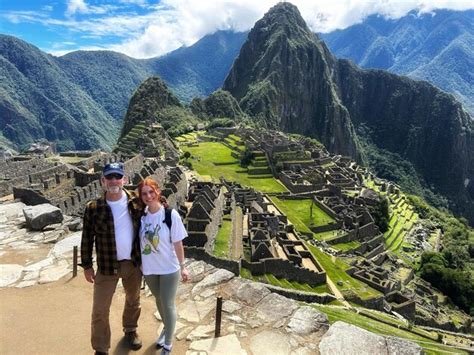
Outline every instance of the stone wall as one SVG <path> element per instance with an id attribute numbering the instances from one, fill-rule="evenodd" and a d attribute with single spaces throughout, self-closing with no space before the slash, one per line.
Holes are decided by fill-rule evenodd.
<path id="1" fill-rule="evenodd" d="M 96 180 L 83 187 L 76 187 L 73 193 L 65 198 L 53 204 L 60 208 L 63 214 L 72 215 L 82 215 L 86 205 L 90 200 L 96 199 L 100 197 L 103 193 L 103 189 L 99 180 Z"/>
<path id="2" fill-rule="evenodd" d="M 45 170 L 53 167 L 57 164 L 50 161 L 46 160 L 42 157 L 26 157 L 28 158 L 14 159 L 2 160 L 0 163 L 0 179 L 10 179 L 18 177 L 26 176 L 38 171 Z"/>
<path id="3" fill-rule="evenodd" d="M 302 184 L 294 183 L 292 178 L 282 171 L 279 175 L 279 177 L 280 181 L 293 193 L 303 193 L 307 192 L 321 190 L 319 189 L 323 188 L 324 184 L 315 184 L 317 185 L 309 184 Z"/>
<path id="4" fill-rule="evenodd" d="M 191 246 L 185 246 L 185 257 L 194 259 L 201 260 L 218 268 L 225 269 L 233 273 L 237 276 L 241 275 L 240 274 L 240 262 L 238 261 L 218 258 L 208 253 L 202 248 L 195 247 Z"/>
<path id="5" fill-rule="evenodd" d="M 311 226 L 309 227 L 312 232 L 316 233 L 320 233 L 334 230 L 338 230 L 342 228 L 342 221 L 336 221 L 336 222 L 325 225 L 319 226 Z"/>
<path id="6" fill-rule="evenodd" d="M 29 178 L 26 174 L 26 176 L 16 177 L 8 180 L 0 181 L 0 197 L 6 196 L 12 194 L 13 192 L 13 188 L 16 187 L 27 187 L 29 183 Z"/>
<path id="7" fill-rule="evenodd" d="M 366 258 L 369 259 L 381 253 L 385 250 L 385 248 L 384 244 L 380 244 L 372 250 L 367 254 L 366 253 Z"/>
<path id="8" fill-rule="evenodd" d="M 50 201 L 44 196 L 39 192 L 31 189 L 18 187 L 14 187 L 13 190 L 14 199 L 20 199 L 21 201 L 27 205 L 36 205 L 44 203 L 50 203 Z"/>
<path id="9" fill-rule="evenodd" d="M 334 295 L 326 293 L 320 294 L 311 293 L 298 290 L 287 289 L 268 284 L 264 284 L 266 288 L 285 297 L 293 299 L 297 301 L 309 303 L 313 303 L 326 304 L 332 301 L 336 300 L 336 297 Z"/>
<path id="10" fill-rule="evenodd" d="M 413 320 L 415 316 L 416 308 L 415 301 L 406 297 L 398 291 L 394 291 L 389 293 L 385 297 L 386 301 L 389 302 L 392 308 L 392 311 L 396 312 L 401 315 L 408 319 Z"/>
<path id="11" fill-rule="evenodd" d="M 317 273 L 307 269 L 298 267 L 289 261 L 280 259 L 268 258 L 270 259 L 262 259 L 258 262 L 249 262 L 243 259 L 242 262 L 242 266 L 250 270 L 252 274 L 261 275 L 267 273 L 273 274 L 276 278 L 283 278 L 292 281 L 296 281 L 300 283 L 306 283 L 312 286 L 317 286 L 326 283 L 326 273 L 324 272 Z"/>
<path id="12" fill-rule="evenodd" d="M 93 181 L 98 180 L 101 178 L 101 172 L 92 173 L 88 173 L 80 171 L 74 171 L 74 176 L 76 183 L 76 185 L 81 187 L 85 186 L 89 184 Z"/>
<path id="13" fill-rule="evenodd" d="M 317 198 L 315 198 L 314 201 L 316 205 L 330 216 L 335 219 L 337 220 L 337 214 L 330 208 Z"/>
<path id="14" fill-rule="evenodd" d="M 139 154 L 124 162 L 124 164 L 125 172 L 127 176 L 131 176 L 133 173 L 138 172 L 141 170 L 144 164 L 144 159 L 143 155 Z"/>
<path id="15" fill-rule="evenodd" d="M 225 202 L 224 190 L 221 187 L 219 190 L 219 194 L 213 202 L 215 207 L 211 212 L 210 216 L 211 220 L 206 229 L 206 233 L 208 237 L 207 245 L 206 243 L 205 247 L 206 251 L 210 253 L 214 250 L 215 238 L 218 232 L 219 228 L 221 224 Z"/>
<path id="16" fill-rule="evenodd" d="M 375 236 L 375 235 L 379 234 L 379 231 L 377 226 L 372 222 L 371 222 L 359 228 L 358 232 L 359 238 L 365 239 L 369 237 Z"/>
<path id="17" fill-rule="evenodd" d="M 380 310 L 378 311 L 383 311 L 384 309 L 384 305 L 383 303 L 384 299 L 382 296 L 369 299 L 365 300 L 361 299 L 358 295 L 352 293 L 348 295 L 344 294 L 346 301 L 352 302 L 362 306 L 366 308 Z"/>

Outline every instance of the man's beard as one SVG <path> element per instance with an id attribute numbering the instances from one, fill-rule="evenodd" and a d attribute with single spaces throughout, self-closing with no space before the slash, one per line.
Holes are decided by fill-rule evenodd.
<path id="1" fill-rule="evenodd" d="M 110 186 L 108 187 L 107 188 L 107 192 L 111 193 L 112 194 L 118 194 L 121 190 L 122 189 L 118 186 Z"/>

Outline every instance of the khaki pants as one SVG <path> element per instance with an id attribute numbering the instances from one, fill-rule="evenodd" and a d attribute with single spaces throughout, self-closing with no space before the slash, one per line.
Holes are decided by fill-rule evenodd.
<path id="1" fill-rule="evenodd" d="M 92 346 L 95 351 L 108 352 L 110 345 L 111 333 L 109 321 L 109 315 L 112 299 L 115 292 L 118 280 L 121 278 L 126 297 L 122 320 L 124 332 L 132 331 L 136 330 L 139 316 L 140 316 L 140 291 L 142 276 L 140 269 L 134 266 L 132 262 L 128 260 L 119 263 L 118 275 L 104 275 L 97 271 L 94 283 L 94 291 L 91 330 L 91 340 Z"/>

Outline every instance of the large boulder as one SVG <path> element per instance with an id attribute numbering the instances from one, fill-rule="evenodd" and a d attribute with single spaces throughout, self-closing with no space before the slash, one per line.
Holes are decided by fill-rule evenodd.
<path id="1" fill-rule="evenodd" d="M 312 307 L 307 306 L 303 306 L 298 309 L 292 316 L 286 328 L 288 332 L 297 334 L 302 335 L 306 335 L 316 331 L 323 327 L 326 328 L 330 325 L 329 324 L 326 314 L 320 312 Z"/>
<path id="2" fill-rule="evenodd" d="M 45 227 L 52 224 L 61 223 L 63 220 L 63 216 L 61 210 L 57 207 L 46 203 L 33 206 L 27 206 L 23 209 L 23 213 L 25 217 L 27 228 L 34 230 L 41 230 Z"/>
<path id="3" fill-rule="evenodd" d="M 345 354 L 368 354 L 392 355 L 399 354 L 422 354 L 422 348 L 416 344 L 407 340 L 392 337 L 388 338 L 375 334 L 361 328 L 339 321 L 334 323 L 323 337 L 319 345 L 320 355 Z"/>

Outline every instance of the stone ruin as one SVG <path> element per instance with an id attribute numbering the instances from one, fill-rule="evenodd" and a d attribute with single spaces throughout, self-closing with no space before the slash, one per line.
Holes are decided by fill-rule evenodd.
<path id="1" fill-rule="evenodd" d="M 81 215 L 87 202 L 98 197 L 103 193 L 100 178 L 104 164 L 117 161 L 123 161 L 130 184 L 129 188 L 134 188 L 144 177 L 152 176 L 162 183 L 163 195 L 169 198 L 171 205 L 178 205 L 184 203 L 187 194 L 186 187 L 187 182 L 181 169 L 175 165 L 177 160 L 161 160 L 157 158 L 145 158 L 140 154 L 131 157 L 118 154 L 112 154 L 97 152 L 66 152 L 61 155 L 68 157 L 72 156 L 84 159 L 74 165 L 48 159 L 42 155 L 31 155 L 15 156 L 9 159 L 0 160 L 0 167 L 2 172 L 0 176 L 0 197 L 12 194 L 14 199 L 20 200 L 27 205 L 36 205 L 44 203 L 48 203 L 61 209 L 63 214 L 72 215 Z"/>

